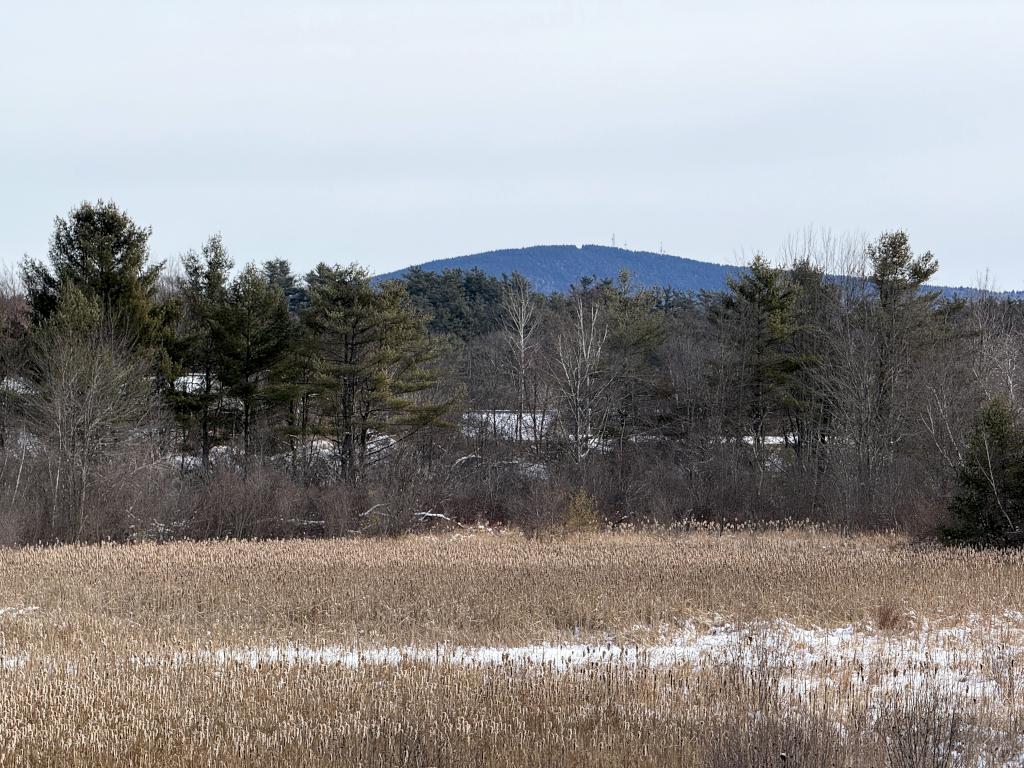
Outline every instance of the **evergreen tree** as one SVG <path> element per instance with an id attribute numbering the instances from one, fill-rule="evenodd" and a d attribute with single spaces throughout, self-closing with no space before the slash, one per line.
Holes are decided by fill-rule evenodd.
<path id="1" fill-rule="evenodd" d="M 806 259 L 795 262 L 789 271 L 790 284 L 794 293 L 793 304 L 793 332 L 789 344 L 795 367 L 791 380 L 787 411 L 788 431 L 794 437 L 794 446 L 798 455 L 803 456 L 826 440 L 828 432 L 830 407 L 825 380 L 829 373 L 829 340 L 839 299 L 839 288 L 828 279 L 823 270 Z"/>
<path id="2" fill-rule="evenodd" d="M 939 292 L 926 289 L 926 283 L 939 268 L 933 254 L 914 255 L 906 233 L 899 231 L 881 235 L 866 251 L 870 271 L 865 292 L 850 306 L 850 324 L 857 352 L 848 361 L 854 368 L 846 372 L 847 386 L 846 399 L 839 407 L 852 429 L 846 436 L 855 448 L 855 485 L 856 513 L 875 520 L 899 524 L 899 508 L 909 502 L 904 497 L 909 463 L 901 459 L 908 457 L 918 423 L 915 399 L 920 391 L 915 382 L 922 361 L 938 341 L 941 324 L 937 320 L 949 307 L 941 304 Z"/>
<path id="3" fill-rule="evenodd" d="M 223 314 L 222 348 L 218 350 L 220 359 L 220 378 L 228 393 L 238 399 L 242 405 L 242 423 L 243 447 L 247 456 L 250 452 L 253 416 L 259 405 L 269 403 L 274 394 L 270 386 L 273 373 L 283 360 L 289 342 L 290 328 L 286 296 L 279 286 L 272 283 L 263 272 L 249 264 L 231 284 Z"/>
<path id="4" fill-rule="evenodd" d="M 884 234 L 874 243 L 869 245 L 867 253 L 872 270 L 869 280 L 877 292 L 877 308 L 874 325 L 877 354 L 877 372 L 876 379 L 879 420 L 891 428 L 899 429 L 901 412 L 899 401 L 903 384 L 914 357 L 921 352 L 926 342 L 924 335 L 930 332 L 930 316 L 935 310 L 939 292 L 923 290 L 925 284 L 937 271 L 939 265 L 930 251 L 917 257 L 911 249 L 908 236 L 902 231 Z"/>
<path id="5" fill-rule="evenodd" d="M 944 530 L 947 541 L 987 545 L 1021 544 L 1024 524 L 1024 432 L 1014 412 L 1004 400 L 993 400 L 980 411 L 977 425 L 970 439 L 958 480 L 958 490 L 949 508 L 957 520 L 957 524 Z"/>
<path id="6" fill-rule="evenodd" d="M 127 338 L 145 345 L 155 341 L 159 319 L 153 300 L 162 264 L 150 264 L 148 243 L 152 230 L 137 225 L 113 203 L 101 200 L 94 204 L 87 201 L 71 211 L 67 218 L 57 217 L 49 248 L 49 265 L 28 259 L 22 264 L 22 276 L 35 321 L 40 322 L 50 317 L 56 310 L 63 294 L 73 286 L 86 297 L 97 301 L 105 314 Z"/>
<path id="7" fill-rule="evenodd" d="M 188 252 L 183 259 L 185 277 L 182 289 L 183 318 L 178 343 L 179 367 L 183 375 L 173 389 L 171 401 L 179 415 L 190 421 L 198 416 L 203 464 L 208 466 L 217 406 L 223 396 L 221 374 L 229 335 L 229 275 L 233 264 L 224 246 L 220 235 L 213 235 L 203 246 L 200 253 Z"/>
<path id="8" fill-rule="evenodd" d="M 501 302 L 509 277 L 500 281 L 476 268 L 466 271 L 459 269 L 448 269 L 438 274 L 415 267 L 406 271 L 402 281 L 408 294 L 416 306 L 429 315 L 429 331 L 439 335 L 450 335 L 464 341 L 487 334 L 498 329 L 501 324 Z"/>
<path id="9" fill-rule="evenodd" d="M 938 271 L 938 263 L 931 251 L 919 256 L 914 254 L 910 246 L 908 235 L 901 230 L 881 235 L 877 241 L 868 245 L 867 252 L 872 270 L 870 280 L 877 290 L 881 309 L 890 317 L 896 315 L 900 308 L 908 304 L 926 304 L 936 299 L 940 294 L 936 291 L 920 293 L 922 287 Z"/>
<path id="10" fill-rule="evenodd" d="M 713 316 L 732 348 L 734 357 L 732 390 L 742 437 L 752 437 L 756 457 L 762 456 L 766 435 L 782 426 L 781 415 L 793 402 L 793 377 L 799 365 L 792 352 L 791 341 L 797 329 L 794 311 L 796 295 L 783 269 L 773 267 L 759 254 L 741 276 L 728 280 L 728 289 Z"/>
<path id="11" fill-rule="evenodd" d="M 291 266 L 286 259 L 274 259 L 264 262 L 262 271 L 269 283 L 282 292 L 286 299 L 288 311 L 293 314 L 298 314 L 309 306 L 308 292 L 299 282 L 298 278 L 293 274 Z"/>
<path id="12" fill-rule="evenodd" d="M 434 385 L 436 380 L 431 365 L 438 353 L 437 345 L 427 335 L 425 315 L 415 309 L 401 283 L 393 280 L 376 289 L 372 286 L 368 272 L 360 266 L 332 267 L 322 264 L 307 276 L 311 303 L 305 317 L 316 339 L 320 392 L 330 401 L 334 427 L 333 436 L 347 472 L 352 477 L 366 464 L 369 443 L 376 432 L 406 434 L 436 421 L 445 407 L 426 403 L 419 396 Z"/>
<path id="13" fill-rule="evenodd" d="M 654 290 L 633 288 L 629 274 L 623 271 L 616 286 L 604 289 L 608 304 L 609 320 L 608 355 L 614 383 L 611 391 L 614 431 L 621 452 L 627 440 L 643 433 L 649 433 L 656 425 L 666 392 L 664 378 L 659 369 L 661 363 L 660 352 L 667 333 L 666 315 L 659 310 L 663 296 Z"/>

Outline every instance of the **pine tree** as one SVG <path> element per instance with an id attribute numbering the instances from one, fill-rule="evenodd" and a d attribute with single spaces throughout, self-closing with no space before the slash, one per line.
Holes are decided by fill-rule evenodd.
<path id="1" fill-rule="evenodd" d="M 180 415 L 188 420 L 198 417 L 203 464 L 208 467 L 212 440 L 211 433 L 215 427 L 216 406 L 223 396 L 220 374 L 223 366 L 223 354 L 228 338 L 229 273 L 233 265 L 219 235 L 213 235 L 203 246 L 200 253 L 188 252 L 183 259 L 185 278 L 182 288 L 183 320 L 178 342 L 179 368 L 186 375 L 172 393 L 170 401 Z"/>
<path id="2" fill-rule="evenodd" d="M 406 271 L 402 279 L 407 292 L 417 307 L 430 315 L 428 327 L 431 332 L 438 335 L 449 335 L 463 341 L 484 335 L 498 329 L 502 322 L 501 303 L 509 278 L 500 281 L 477 268 L 466 271 L 459 269 L 447 269 L 440 273 L 427 271 L 417 266 Z"/>
<path id="3" fill-rule="evenodd" d="M 781 414 L 793 401 L 793 378 L 799 364 L 792 353 L 791 341 L 797 329 L 794 312 L 795 294 L 783 270 L 772 266 L 761 256 L 756 256 L 742 276 L 728 280 L 728 290 L 713 318 L 733 347 L 734 385 L 743 436 L 751 435 L 756 456 L 762 456 L 766 435 L 781 426 Z"/>
<path id="4" fill-rule="evenodd" d="M 958 480 L 958 490 L 950 506 L 958 524 L 944 530 L 944 537 L 951 542 L 985 545 L 1021 544 L 1024 525 L 1024 431 L 1010 406 L 1003 400 L 993 400 L 980 411 L 977 425 L 970 439 Z"/>
<path id="5" fill-rule="evenodd" d="M 286 299 L 288 311 L 293 314 L 297 314 L 307 308 L 309 303 L 308 291 L 299 282 L 298 278 L 293 274 L 291 266 L 286 259 L 272 259 L 263 263 L 262 271 L 268 282 L 282 292 Z"/>
<path id="6" fill-rule="evenodd" d="M 667 333 L 665 314 L 659 310 L 662 297 L 655 290 L 634 288 L 628 273 L 623 270 L 614 289 L 606 291 L 609 308 L 609 326 L 608 351 L 611 374 L 614 380 L 610 395 L 613 408 L 615 435 L 621 452 L 628 440 L 653 429 L 666 392 L 664 378 L 658 369 L 661 361 L 659 356 Z"/>
<path id="7" fill-rule="evenodd" d="M 358 266 L 331 267 L 321 264 L 307 278 L 312 303 L 305 317 L 316 339 L 320 392 L 331 404 L 333 435 L 346 471 L 352 478 L 367 462 L 369 443 L 377 431 L 399 436 L 435 422 L 445 407 L 425 402 L 419 396 L 434 386 L 436 379 L 431 366 L 439 351 L 426 332 L 426 316 L 415 310 L 402 284 L 391 281 L 378 288 L 372 287 L 368 271 Z"/>
<path id="8" fill-rule="evenodd" d="M 56 218 L 49 249 L 49 265 L 28 259 L 22 264 L 22 276 L 35 321 L 41 323 L 56 311 L 63 294 L 73 287 L 87 298 L 98 302 L 104 314 L 126 338 L 144 346 L 153 343 L 157 334 L 159 319 L 153 300 L 162 264 L 150 264 L 148 243 L 152 230 L 137 225 L 113 203 L 101 200 L 94 204 L 86 202 L 71 211 L 66 218 Z"/>
<path id="9" fill-rule="evenodd" d="M 789 271 L 789 279 L 794 293 L 793 312 L 794 331 L 789 344 L 795 365 L 790 388 L 791 394 L 788 404 L 788 431 L 793 434 L 796 452 L 802 456 L 826 440 L 830 410 L 825 382 L 829 366 L 829 335 L 835 322 L 833 316 L 839 300 L 838 287 L 826 277 L 824 271 L 807 260 L 795 262 Z"/>
<path id="10" fill-rule="evenodd" d="M 884 234 L 874 243 L 869 245 L 867 252 L 872 269 L 870 280 L 877 293 L 877 308 L 874 325 L 877 356 L 876 392 L 880 423 L 892 429 L 900 429 L 900 400 L 901 390 L 915 353 L 919 354 L 924 344 L 922 333 L 928 333 L 930 315 L 934 312 L 939 292 L 923 290 L 924 285 L 937 271 L 939 265 L 930 251 L 917 257 L 911 249 L 908 236 L 902 231 Z M 898 439 L 899 435 L 894 433 L 892 440 Z"/>
<path id="11" fill-rule="evenodd" d="M 246 455 L 250 454 L 253 418 L 260 405 L 268 403 L 274 395 L 270 387 L 272 374 L 283 359 L 289 343 L 290 328 L 286 296 L 279 286 L 270 282 L 265 274 L 250 264 L 232 281 L 223 313 L 222 347 L 219 351 L 220 378 L 228 393 L 242 403 L 242 422 L 243 448 Z"/>
<path id="12" fill-rule="evenodd" d="M 871 270 L 868 276 L 868 291 L 851 305 L 852 328 L 858 335 L 860 352 L 852 361 L 858 369 L 847 373 L 850 381 L 856 383 L 849 393 L 853 397 L 842 406 L 845 416 L 855 427 L 849 437 L 856 449 L 856 495 L 859 514 L 899 524 L 899 512 L 908 464 L 900 459 L 908 454 L 898 446 L 907 445 L 916 428 L 914 379 L 920 363 L 938 339 L 938 315 L 949 308 L 939 303 L 939 293 L 926 289 L 926 283 L 937 271 L 938 265 L 932 253 L 915 255 L 904 231 L 885 233 L 868 246 L 866 253 Z"/>

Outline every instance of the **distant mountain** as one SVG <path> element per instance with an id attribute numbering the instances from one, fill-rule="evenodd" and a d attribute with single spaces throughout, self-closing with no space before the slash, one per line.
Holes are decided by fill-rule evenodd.
<path id="1" fill-rule="evenodd" d="M 664 254 L 596 245 L 548 245 L 492 251 L 478 254 L 431 261 L 418 265 L 421 269 L 431 272 L 441 272 L 447 269 L 469 270 L 475 268 L 496 277 L 517 272 L 530 280 L 536 290 L 546 293 L 562 292 L 585 276 L 616 279 L 623 270 L 629 271 L 632 284 L 645 287 L 671 287 L 681 291 L 720 290 L 725 287 L 727 277 L 739 273 L 739 268 L 705 262 Z M 375 282 L 402 277 L 407 269 L 376 276 Z"/>
<path id="2" fill-rule="evenodd" d="M 743 267 L 729 266 L 658 253 L 597 245 L 542 245 L 523 248 L 499 250 L 426 262 L 416 266 L 428 272 L 441 272 L 448 269 L 460 269 L 466 271 L 477 268 L 489 275 L 499 277 L 517 272 L 530 280 L 535 289 L 544 293 L 565 292 L 582 277 L 590 276 L 614 279 L 624 270 L 629 272 L 632 284 L 644 287 L 669 287 L 684 292 L 714 291 L 724 289 L 728 278 L 741 272 Z M 975 288 L 935 286 L 947 299 L 955 296 L 968 297 L 978 293 Z M 375 276 L 374 282 L 400 278 L 407 272 L 408 268 Z M 1024 291 L 1003 294 L 1016 298 L 1024 298 Z"/>

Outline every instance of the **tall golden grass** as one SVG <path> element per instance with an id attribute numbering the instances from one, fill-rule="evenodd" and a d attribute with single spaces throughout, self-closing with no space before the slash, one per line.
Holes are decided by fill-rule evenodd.
<path id="1" fill-rule="evenodd" d="M 0 552 L 0 765 L 161 766 L 223 765 L 356 766 L 868 766 L 1007 765 L 1024 754 L 1024 688 L 1015 647 L 1000 640 L 1024 621 L 1024 558 L 1019 554 L 938 549 L 888 535 L 847 537 L 815 530 L 702 532 L 684 533 L 588 533 L 544 540 L 487 533 L 378 540 L 189 543 L 19 549 Z M 431 661 L 412 656 L 389 664 L 314 663 L 215 655 L 227 649 L 334 646 L 355 648 L 572 643 L 652 645 L 669 641 L 678 631 L 725 626 L 753 629 L 713 664 L 591 661 L 563 668 L 541 663 Z M 882 652 L 808 656 L 799 668 L 771 632 L 779 622 L 826 629 L 850 625 L 856 635 L 937 643 L 916 661 Z M 937 627 L 980 627 L 952 650 L 931 639 Z M 990 682 L 982 688 L 964 684 L 975 677 Z"/>
<path id="2" fill-rule="evenodd" d="M 109 662 L 75 676 L 46 664 L 0 678 L 0 719 L 5 765 L 88 766 L 495 766 L 886 766 L 1001 765 L 1020 755 L 1020 704 L 1007 713 L 988 702 L 967 704 L 950 698 L 940 686 L 892 691 L 884 701 L 873 702 L 843 689 L 796 699 L 785 695 L 773 673 L 727 667 L 695 671 L 682 667 L 653 671 L 610 665 L 557 674 L 541 668 L 468 668 L 426 664 L 385 667 L 230 666 L 216 672 L 192 665 L 171 670 L 142 670 L 126 664 Z"/>

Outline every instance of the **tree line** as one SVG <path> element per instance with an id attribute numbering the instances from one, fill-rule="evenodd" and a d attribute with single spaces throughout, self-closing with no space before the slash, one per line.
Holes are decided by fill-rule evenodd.
<path id="1" fill-rule="evenodd" d="M 812 234 L 788 244 L 778 265 L 758 255 L 721 291 L 696 294 L 633 287 L 627 273 L 614 280 L 581 279 L 565 294 L 540 294 L 519 274 L 494 278 L 477 270 L 409 271 L 403 279 L 377 282 L 360 265 L 320 265 L 300 277 L 285 259 L 236 266 L 219 235 L 169 265 L 150 258 L 150 232 L 112 203 L 98 200 L 56 219 L 46 260 L 25 259 L 0 295 L 0 541 L 11 543 L 144 538 L 374 534 L 433 527 L 508 524 L 534 531 L 557 527 L 806 520 L 851 528 L 896 528 L 968 543 L 1017 544 L 1024 521 L 1024 442 L 1017 389 L 1024 320 L 1019 302 L 979 290 L 966 299 L 947 299 L 926 287 L 938 268 L 932 253 L 915 253 L 904 232 L 888 232 L 869 242 Z"/>

